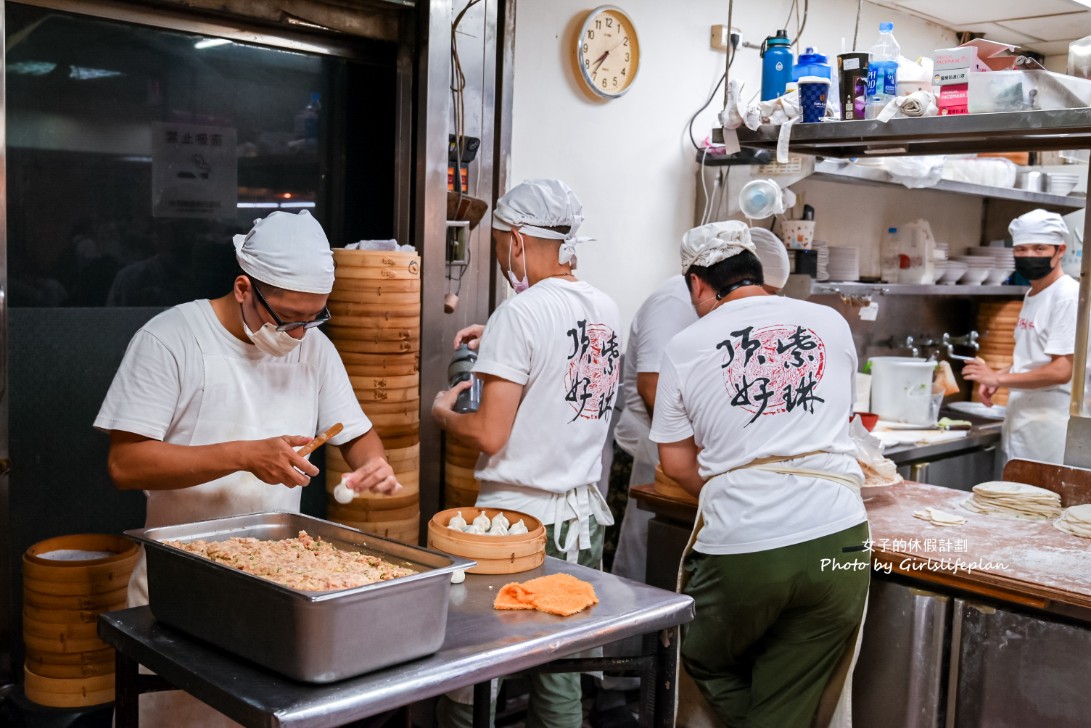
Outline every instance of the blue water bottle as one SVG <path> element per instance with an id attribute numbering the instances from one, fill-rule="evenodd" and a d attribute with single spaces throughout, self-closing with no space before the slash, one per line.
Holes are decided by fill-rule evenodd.
<path id="1" fill-rule="evenodd" d="M 761 46 L 762 68 L 761 98 L 763 101 L 774 99 L 784 95 L 788 83 L 792 80 L 793 58 L 790 48 L 791 42 L 787 36 L 786 30 L 778 30 L 775 36 L 766 37 Z"/>
<path id="2" fill-rule="evenodd" d="M 807 76 L 815 76 L 832 79 L 831 73 L 831 69 L 826 56 L 817 52 L 813 47 L 807 47 L 805 52 L 799 56 L 793 68 L 792 75 L 792 80 L 797 81 L 801 78 Z"/>

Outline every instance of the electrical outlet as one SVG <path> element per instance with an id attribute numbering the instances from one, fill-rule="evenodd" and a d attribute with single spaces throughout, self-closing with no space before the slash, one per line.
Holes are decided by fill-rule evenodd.
<path id="1" fill-rule="evenodd" d="M 729 30 L 727 25 L 718 24 L 711 27 L 710 45 L 712 49 L 726 52 L 729 47 Z"/>

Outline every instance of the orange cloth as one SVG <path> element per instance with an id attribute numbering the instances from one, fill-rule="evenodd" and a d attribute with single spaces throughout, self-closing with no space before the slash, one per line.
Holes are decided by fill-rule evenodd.
<path id="1" fill-rule="evenodd" d="M 494 602 L 494 608 L 498 610 L 526 610 L 533 609 L 562 616 L 569 616 L 599 603 L 592 585 L 568 574 L 560 573 L 533 579 L 523 583 L 514 582 L 506 585 L 500 590 Z"/>

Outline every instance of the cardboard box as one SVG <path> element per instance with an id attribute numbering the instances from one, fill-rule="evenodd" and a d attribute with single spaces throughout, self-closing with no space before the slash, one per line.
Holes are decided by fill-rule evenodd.
<path id="1" fill-rule="evenodd" d="M 959 115 L 968 113 L 968 84 L 945 85 L 940 87 L 937 99 L 937 105 L 940 115 Z"/>
<path id="2" fill-rule="evenodd" d="M 961 68 L 953 69 L 950 68 L 936 71 L 933 77 L 933 86 L 943 86 L 969 83 L 969 76 L 974 72 L 967 68 Z"/>
<path id="3" fill-rule="evenodd" d="M 953 69 L 968 69 L 974 67 L 977 61 L 977 46 L 964 45 L 955 48 L 935 50 L 933 55 L 934 69 L 937 73 L 942 70 Z"/>

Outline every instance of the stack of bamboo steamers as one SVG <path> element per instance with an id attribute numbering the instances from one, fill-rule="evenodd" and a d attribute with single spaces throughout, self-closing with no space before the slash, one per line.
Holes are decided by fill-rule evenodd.
<path id="1" fill-rule="evenodd" d="M 1003 302 L 984 302 L 980 304 L 978 315 L 978 329 L 981 334 L 979 341 L 980 347 L 978 355 L 993 369 L 1001 369 L 1012 366 L 1015 342 L 1014 335 L 1022 305 L 1021 299 Z M 1008 388 L 1001 388 L 992 397 L 994 404 L 1007 405 L 1009 392 Z M 973 401 L 980 401 L 975 385 L 973 393 Z"/>
<path id="2" fill-rule="evenodd" d="M 340 354 L 358 400 L 384 443 L 388 460 L 403 489 L 393 496 L 360 492 L 350 504 L 338 504 L 332 492 L 349 468 L 337 447 L 326 446 L 328 514 L 329 519 L 380 536 L 414 544 L 418 542 L 420 501 L 419 494 L 420 394 L 419 366 L 420 346 L 420 259 L 415 252 L 401 252 L 334 249 L 336 280 L 327 305 L 333 318 L 324 329 Z"/>

